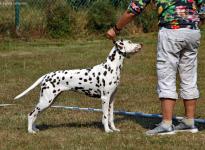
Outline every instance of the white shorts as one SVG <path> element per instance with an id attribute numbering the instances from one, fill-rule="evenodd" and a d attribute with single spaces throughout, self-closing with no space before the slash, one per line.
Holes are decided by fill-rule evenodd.
<path id="1" fill-rule="evenodd" d="M 176 75 L 178 71 L 180 79 L 180 87 L 179 92 L 181 98 L 186 99 L 195 99 L 199 98 L 199 93 L 197 85 L 197 50 L 199 46 L 201 37 L 200 30 L 182 29 L 177 29 L 175 30 L 162 28 L 159 32 L 158 36 L 157 57 L 157 70 L 158 84 L 157 91 L 160 98 L 165 98 L 178 99 L 178 95 L 176 89 Z"/>

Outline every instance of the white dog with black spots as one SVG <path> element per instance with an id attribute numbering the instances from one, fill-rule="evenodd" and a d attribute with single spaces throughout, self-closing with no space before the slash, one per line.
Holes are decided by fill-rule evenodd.
<path id="1" fill-rule="evenodd" d="M 40 84 L 41 84 L 40 98 L 39 102 L 35 108 L 32 112 L 28 114 L 28 133 L 36 133 L 36 131 L 40 131 L 36 127 L 34 123 L 37 118 L 38 114 L 43 111 L 50 106 L 54 101 L 57 95 L 64 91 L 70 90 L 75 91 L 82 92 L 89 96 L 94 97 L 101 98 L 102 102 L 102 112 L 103 110 L 102 122 L 104 126 L 105 132 L 121 131 L 115 127 L 114 122 L 113 112 L 114 98 L 115 92 L 116 94 L 117 87 L 120 81 L 120 74 L 123 63 L 124 58 L 128 57 L 132 54 L 136 53 L 142 48 L 142 44 L 133 43 L 127 40 L 121 40 L 114 42 L 115 46 L 112 49 L 110 53 L 105 62 L 88 69 L 64 70 L 49 73 L 41 77 L 32 85 L 26 90 L 17 96 L 16 95 L 15 99 L 19 99 Z"/>

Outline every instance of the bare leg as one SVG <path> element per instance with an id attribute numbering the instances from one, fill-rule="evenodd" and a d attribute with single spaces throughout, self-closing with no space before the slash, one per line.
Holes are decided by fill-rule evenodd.
<path id="1" fill-rule="evenodd" d="M 174 99 L 163 98 L 159 100 L 161 100 L 161 105 L 162 111 L 163 121 L 172 121 L 174 107 L 176 102 L 176 100 Z"/>
<path id="2" fill-rule="evenodd" d="M 194 100 L 184 100 L 185 114 L 186 118 L 190 119 L 194 119 L 195 115 L 196 103 L 196 99 L 192 99 Z"/>

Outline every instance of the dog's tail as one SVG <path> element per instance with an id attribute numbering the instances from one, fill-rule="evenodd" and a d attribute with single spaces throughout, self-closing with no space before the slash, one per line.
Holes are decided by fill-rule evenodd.
<path id="1" fill-rule="evenodd" d="M 40 84 L 43 80 L 45 76 L 43 76 L 41 77 L 27 89 L 23 92 L 15 97 L 14 99 L 16 100 L 22 97 L 28 93 L 30 91 Z"/>

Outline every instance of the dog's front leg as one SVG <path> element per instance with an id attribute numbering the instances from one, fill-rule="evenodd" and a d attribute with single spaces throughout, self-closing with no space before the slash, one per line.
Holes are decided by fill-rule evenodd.
<path id="1" fill-rule="evenodd" d="M 108 121 L 108 115 L 109 111 L 108 113 L 109 105 L 110 97 L 106 96 L 102 97 L 102 112 L 103 110 L 102 122 L 104 126 L 105 132 L 109 133 L 110 132 L 114 132 L 109 128 Z"/>
<path id="2" fill-rule="evenodd" d="M 121 131 L 115 127 L 114 120 L 114 113 L 113 115 L 114 107 L 114 99 L 109 105 L 109 122 L 110 126 L 113 131 L 119 131 L 117 132 Z"/>
<path id="3" fill-rule="evenodd" d="M 115 89 L 115 93 L 114 91 L 110 99 L 109 107 L 108 112 L 109 110 L 109 124 L 112 130 L 115 131 L 119 131 L 117 132 L 121 131 L 115 127 L 114 122 L 114 113 L 113 115 L 114 108 L 115 96 L 114 98 L 116 91 Z"/>

